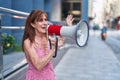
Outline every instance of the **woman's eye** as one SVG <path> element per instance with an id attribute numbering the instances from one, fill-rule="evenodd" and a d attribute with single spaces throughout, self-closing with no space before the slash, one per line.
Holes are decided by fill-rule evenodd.
<path id="1" fill-rule="evenodd" d="M 47 19 L 40 19 L 39 22 L 47 21 Z"/>
<path id="2" fill-rule="evenodd" d="M 42 22 L 43 20 L 44 19 L 40 19 L 39 22 Z"/>
<path id="3" fill-rule="evenodd" d="M 45 21 L 48 21 L 46 18 Z"/>

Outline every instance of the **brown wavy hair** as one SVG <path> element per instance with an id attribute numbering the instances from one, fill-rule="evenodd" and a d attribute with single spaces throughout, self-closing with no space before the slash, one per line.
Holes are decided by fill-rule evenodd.
<path id="1" fill-rule="evenodd" d="M 44 14 L 45 15 L 47 19 L 48 17 L 47 13 L 41 10 L 35 10 L 31 11 L 31 12 L 27 18 L 26 20 L 24 32 L 23 37 L 22 44 L 22 48 L 24 52 L 24 46 L 23 48 L 24 42 L 24 40 L 29 39 L 32 44 L 34 41 L 35 35 L 35 31 L 31 24 L 31 23 L 35 23 L 35 22 L 40 20 Z"/>

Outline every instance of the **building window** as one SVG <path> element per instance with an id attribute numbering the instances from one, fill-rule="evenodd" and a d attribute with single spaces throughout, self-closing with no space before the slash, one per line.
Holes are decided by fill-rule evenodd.
<path id="1" fill-rule="evenodd" d="M 62 3 L 62 20 L 66 20 L 64 19 L 66 18 L 68 14 L 72 14 L 75 19 L 73 23 L 75 23 L 79 22 L 79 21 L 81 18 L 81 1 L 79 0 L 80 1 L 72 0 L 68 1 L 70 0 L 63 1 L 65 0 L 63 0 Z"/>

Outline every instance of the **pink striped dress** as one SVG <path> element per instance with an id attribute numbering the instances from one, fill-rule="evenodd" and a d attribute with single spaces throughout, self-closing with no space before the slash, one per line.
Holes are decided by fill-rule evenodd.
<path id="1" fill-rule="evenodd" d="M 26 73 L 25 80 L 56 80 L 55 77 L 55 76 L 52 63 L 51 60 L 42 70 L 38 71 L 28 59 L 27 59 L 29 67 L 28 68 L 27 72 Z M 36 50 L 38 54 L 39 57 L 41 57 L 45 55 L 44 51 L 39 48 L 36 48 Z"/>

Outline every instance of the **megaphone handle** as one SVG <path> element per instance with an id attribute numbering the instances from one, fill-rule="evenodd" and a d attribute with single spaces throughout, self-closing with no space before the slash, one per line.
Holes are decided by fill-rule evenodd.
<path id="1" fill-rule="evenodd" d="M 48 39 L 49 41 L 50 49 L 52 49 L 52 45 L 50 39 Z"/>
<path id="2" fill-rule="evenodd" d="M 58 38 L 56 36 L 56 44 L 55 51 L 55 55 L 53 57 L 54 59 L 57 55 L 57 51 L 58 47 Z M 52 45 L 50 39 L 47 40 L 49 40 L 50 48 L 51 49 L 52 49 Z"/>
<path id="3" fill-rule="evenodd" d="M 56 44 L 55 51 L 55 55 L 53 57 L 54 59 L 57 55 L 57 51 L 58 47 L 58 37 L 56 37 Z"/>

